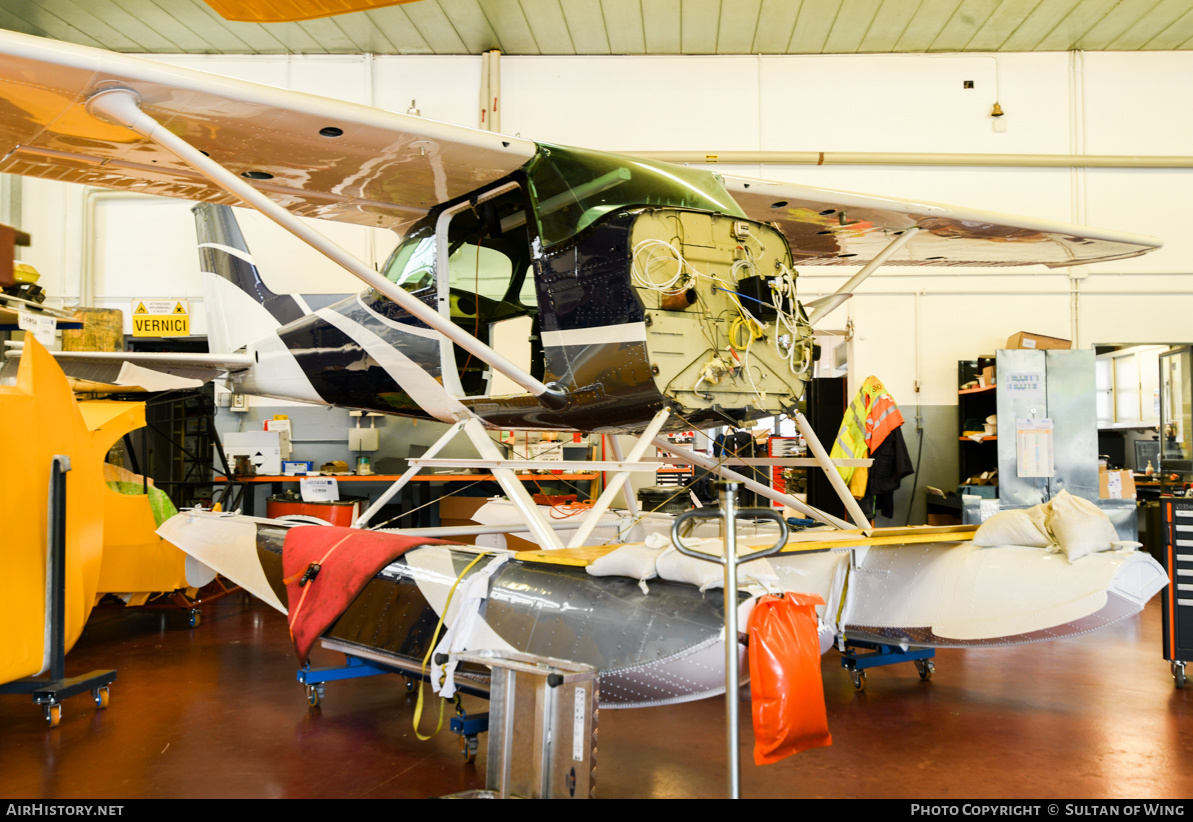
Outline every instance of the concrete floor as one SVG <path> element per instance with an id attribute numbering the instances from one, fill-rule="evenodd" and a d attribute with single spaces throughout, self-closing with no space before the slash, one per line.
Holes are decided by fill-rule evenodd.
<path id="1" fill-rule="evenodd" d="M 423 743 L 413 733 L 414 699 L 396 676 L 329 684 L 323 706 L 309 709 L 282 616 L 240 593 L 206 606 L 200 627 L 189 629 L 183 612 L 105 609 L 94 612 L 86 634 L 67 658 L 68 677 L 106 666 L 119 670 L 107 710 L 98 711 L 87 695 L 66 700 L 61 726 L 50 730 L 28 696 L 0 696 L 0 797 L 58 799 L 201 798 L 205 797 L 374 798 L 427 797 L 484 787 L 485 737 L 476 764 L 464 764 L 457 738 L 445 732 Z M 1079 638 L 1020 647 L 938 652 L 933 680 L 922 683 L 911 663 L 870 672 L 866 692 L 856 693 L 835 651 L 823 657 L 823 678 L 833 744 L 760 768 L 753 765 L 748 700 L 742 702 L 742 793 L 744 797 L 1065 798 L 1177 798 L 1193 796 L 1193 731 L 1191 691 L 1175 689 L 1160 649 L 1160 603 L 1155 599 L 1142 614 L 1115 627 Z M 726 782 L 723 699 L 662 708 L 600 712 L 596 795 L 607 798 L 722 797 Z M 343 657 L 319 650 L 314 665 L 338 664 Z M 470 699 L 469 707 L 484 711 L 483 700 Z M 424 715 L 424 732 L 435 724 Z"/>

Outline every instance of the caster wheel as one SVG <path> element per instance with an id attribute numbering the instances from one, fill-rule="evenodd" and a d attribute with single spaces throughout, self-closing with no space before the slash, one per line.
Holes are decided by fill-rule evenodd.
<path id="1" fill-rule="evenodd" d="M 194 628 L 198 627 L 201 622 L 201 612 L 197 609 L 192 609 L 189 614 L 189 627 Z"/>
<path id="2" fill-rule="evenodd" d="M 312 707 L 318 707 L 321 703 L 325 695 L 325 687 L 321 682 L 320 684 L 308 686 L 307 693 L 308 704 Z"/>
<path id="3" fill-rule="evenodd" d="M 864 691 L 866 684 L 866 675 L 865 671 L 850 670 L 849 673 L 854 686 L 857 691 Z"/>
<path id="4" fill-rule="evenodd" d="M 1171 666 L 1171 670 L 1176 688 L 1184 688 L 1187 682 L 1185 670 L 1186 666 L 1185 662 L 1172 661 Z"/>
<path id="5" fill-rule="evenodd" d="M 60 703 L 52 703 L 44 706 L 44 715 L 49 727 L 54 728 L 60 724 L 62 713 L 62 707 Z"/>
<path id="6" fill-rule="evenodd" d="M 466 763 L 474 763 L 477 753 L 479 749 L 479 740 L 477 735 L 469 735 L 471 736 L 461 737 L 461 744 L 463 756 Z"/>
<path id="7" fill-rule="evenodd" d="M 103 686 L 92 691 L 93 698 L 99 710 L 108 707 L 110 697 L 109 694 L 109 689 L 107 686 Z"/>
<path id="8" fill-rule="evenodd" d="M 919 675 L 920 679 L 924 681 L 930 680 L 934 672 L 935 668 L 934 662 L 930 660 L 918 660 L 914 662 Z"/>

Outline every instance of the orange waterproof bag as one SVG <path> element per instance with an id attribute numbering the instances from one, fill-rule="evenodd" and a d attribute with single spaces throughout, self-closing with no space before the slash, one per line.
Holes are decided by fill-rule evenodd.
<path id="1" fill-rule="evenodd" d="M 756 605 L 749 619 L 749 662 L 755 739 L 754 758 L 757 765 L 773 763 L 806 749 L 831 745 L 821 677 L 820 652 L 815 606 L 824 602 L 818 595 L 787 592 L 783 597 L 763 596 Z"/>

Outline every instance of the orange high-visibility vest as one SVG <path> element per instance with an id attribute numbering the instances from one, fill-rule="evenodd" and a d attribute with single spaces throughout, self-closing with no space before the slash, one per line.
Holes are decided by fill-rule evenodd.
<path id="1" fill-rule="evenodd" d="M 892 431 L 903 423 L 903 418 L 893 398 L 879 379 L 871 375 L 865 381 L 844 415 L 838 435 L 830 454 L 832 458 L 862 459 L 870 457 Z M 837 467 L 838 471 L 849 487 L 851 494 L 856 498 L 864 497 L 869 468 L 849 467 Z"/>

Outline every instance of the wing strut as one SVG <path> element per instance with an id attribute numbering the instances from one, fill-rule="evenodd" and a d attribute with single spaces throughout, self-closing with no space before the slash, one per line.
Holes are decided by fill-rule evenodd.
<path id="1" fill-rule="evenodd" d="M 614 498 L 621 492 L 629 477 L 629 471 L 618 471 L 609 482 L 594 504 L 592 509 L 581 523 L 579 528 L 574 534 L 567 547 L 572 548 L 582 546 L 611 504 Z M 668 418 L 671 412 L 669 407 L 664 406 L 652 419 L 629 452 L 627 462 L 634 463 L 641 460 L 652 441 L 657 435 Z"/>
<path id="2" fill-rule="evenodd" d="M 242 200 L 399 305 L 406 311 L 512 380 L 553 410 L 563 409 L 570 401 L 567 392 L 557 384 L 545 385 L 482 342 L 394 284 L 312 229 L 236 175 L 224 168 L 171 132 L 139 108 L 139 95 L 127 88 L 110 88 L 96 93 L 87 101 L 87 110 L 91 114 L 127 127 L 170 152 L 215 184 Z"/>
<path id="3" fill-rule="evenodd" d="M 861 283 L 874 273 L 879 267 L 916 234 L 921 230 L 917 225 L 903 231 L 879 253 L 860 271 L 832 295 L 816 301 L 817 305 L 808 319 L 810 325 L 814 325 L 819 320 L 835 309 L 849 297 Z"/>

